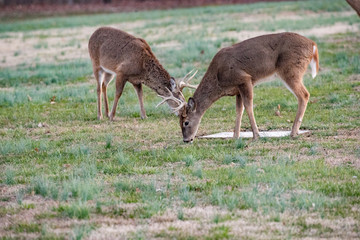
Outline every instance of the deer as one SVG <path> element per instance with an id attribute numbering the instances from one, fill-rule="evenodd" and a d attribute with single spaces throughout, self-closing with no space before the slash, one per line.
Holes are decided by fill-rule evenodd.
<path id="1" fill-rule="evenodd" d="M 283 33 L 264 35 L 249 39 L 231 46 L 221 49 L 213 58 L 206 72 L 192 97 L 189 98 L 187 103 L 183 100 L 177 108 L 181 107 L 179 114 L 179 120 L 184 142 L 193 142 L 199 127 L 202 118 L 207 109 L 216 101 L 220 98 L 226 96 L 236 96 L 236 117 L 233 137 L 236 139 L 240 137 L 240 131 L 242 116 L 245 108 L 250 121 L 254 140 L 259 139 L 259 131 L 254 117 L 253 108 L 253 89 L 256 84 L 270 80 L 273 75 L 278 76 L 289 90 L 294 94 L 298 101 L 298 110 L 291 131 L 290 136 L 294 138 L 298 135 L 299 130 L 307 105 L 310 95 L 303 83 L 303 77 L 309 64 L 312 69 L 312 76 L 314 79 L 319 70 L 319 60 L 318 49 L 316 43 L 309 39 L 296 33 L 285 32 Z"/>
<path id="2" fill-rule="evenodd" d="M 359 17 L 360 17 L 360 0 L 346 0 L 349 5 L 355 10 Z"/>
<path id="3" fill-rule="evenodd" d="M 185 100 L 182 91 L 184 87 L 196 88 L 196 86 L 188 83 L 195 76 L 196 72 L 191 76 L 189 72 L 183 79 L 176 79 L 170 76 L 169 74 L 160 63 L 145 40 L 134 36 L 121 30 L 110 27 L 100 27 L 91 35 L 88 45 L 88 49 L 93 69 L 97 84 L 97 116 L 98 120 L 102 120 L 102 109 L 101 94 L 103 94 L 105 109 L 105 115 L 112 121 L 114 120 L 116 109 L 126 83 L 129 82 L 133 85 L 137 94 L 140 106 L 140 113 L 141 119 L 147 118 L 143 100 L 143 96 L 142 83 L 153 90 L 159 95 L 172 97 L 164 99 L 161 103 L 166 102 L 170 106 L 174 113 L 178 114 L 177 105 Z M 109 106 L 107 94 L 107 87 L 114 77 L 116 75 L 115 86 L 116 86 L 115 97 L 111 112 L 109 114 Z"/>

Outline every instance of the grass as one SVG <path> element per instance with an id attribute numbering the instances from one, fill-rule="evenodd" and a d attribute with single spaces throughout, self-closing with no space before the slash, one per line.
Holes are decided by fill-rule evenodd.
<path id="1" fill-rule="evenodd" d="M 86 80 L 85 76 L 90 74 L 92 71 L 91 64 L 89 60 L 77 60 L 77 61 L 62 63 L 41 64 L 37 64 L 34 66 L 29 66 L 19 67 L 16 72 L 12 69 L 0 69 L 0 87 L 9 87 L 18 86 L 26 83 L 26 85 L 37 84 L 51 85 L 52 84 L 68 84 L 71 82 L 77 82 Z"/>
<path id="2" fill-rule="evenodd" d="M 83 225 L 76 225 L 73 229 L 73 234 L 71 238 L 71 239 L 80 240 L 89 235 L 90 233 L 94 228 L 93 226 L 85 224 L 81 224 Z"/>
<path id="3" fill-rule="evenodd" d="M 187 9 L 182 9 L 163 11 L 151 11 L 116 14 L 101 14 L 91 15 L 90 19 L 88 15 L 72 16 L 71 18 L 65 17 L 48 17 L 37 19 L 16 20 L 10 19 L 0 26 L 0 33 L 4 33 L 14 31 L 25 31 L 54 28 L 67 28 L 83 26 L 92 26 L 97 25 L 101 22 L 103 24 L 110 24 L 127 21 L 131 22 L 139 20 L 151 20 L 155 18 L 157 20 L 165 17 L 169 15 L 177 19 L 180 17 L 195 17 L 194 21 L 200 19 L 205 22 L 212 21 L 208 19 L 214 15 L 227 13 L 228 14 L 241 12 L 244 13 L 251 12 L 270 13 L 275 14 L 276 12 L 287 11 L 313 11 L 318 12 L 327 11 L 332 12 L 348 10 L 351 8 L 346 3 L 339 1 L 329 4 L 327 0 L 322 0 L 318 1 L 302 1 L 301 4 L 289 2 L 283 5 L 280 5 L 276 3 L 259 3 L 248 5 L 228 5 L 216 7 L 207 7 Z M 170 20 L 169 24 L 172 23 L 176 20 Z M 154 24 L 148 27 L 155 27 Z"/>
<path id="4" fill-rule="evenodd" d="M 104 14 L 5 21 L 0 27 L 0 41 L 16 40 L 18 36 L 29 49 L 50 54 L 62 53 L 62 57 L 43 62 L 41 57 L 29 63 L 25 58 L 18 64 L 6 66 L 12 61 L 33 53 L 26 51 L 8 53 L 0 69 L 0 182 L 3 193 L 1 199 L 0 218 L 7 222 L 11 217 L 13 225 L 0 227 L 0 237 L 59 239 L 95 237 L 99 234 L 116 234 L 124 238 L 144 239 L 157 237 L 176 239 L 195 239 L 274 238 L 328 238 L 334 236 L 345 239 L 359 234 L 360 175 L 358 163 L 359 155 L 359 79 L 360 69 L 358 51 L 360 47 L 358 34 L 350 32 L 315 37 L 311 37 L 319 46 L 321 72 L 313 81 L 308 73 L 303 80 L 311 95 L 301 128 L 310 130 L 311 135 L 296 138 L 262 139 L 255 141 L 244 139 L 195 140 L 193 144 L 183 144 L 177 116 L 171 115 L 165 105 L 155 109 L 159 99 L 153 91 L 144 86 L 144 100 L 148 118 L 141 121 L 137 96 L 131 85 L 127 84 L 118 106 L 116 121 L 96 120 L 96 91 L 90 62 L 81 46 L 86 45 L 87 36 L 71 36 L 58 44 L 45 44 L 48 37 L 65 36 L 66 28 L 78 29 L 82 26 L 106 25 L 120 22 L 124 29 L 147 39 L 164 67 L 175 77 L 180 77 L 195 67 L 200 70 L 194 82 L 199 83 L 217 49 L 239 41 L 228 32 L 289 29 L 293 31 L 323 26 L 331 26 L 340 21 L 358 26 L 358 16 L 347 13 L 350 9 L 345 2 L 320 0 L 223 6 L 116 14 Z M 290 130 L 297 108 L 297 100 L 279 81 L 256 85 L 254 102 L 256 119 L 260 130 Z M 235 119 L 235 98 L 223 97 L 206 112 L 199 129 L 200 135 L 233 130 Z M 250 130 L 249 118 L 244 114 L 241 131 Z M 114 82 L 109 85 L 108 95 L 111 103 L 114 95 Z M 120 222 L 128 224 L 127 230 L 122 224 L 112 229 L 108 222 Z M 297 17 L 292 20 L 277 18 L 290 13 Z M 240 232 L 234 226 L 246 226 L 249 232 Z M 68 52 L 65 48 L 78 53 L 79 57 L 67 56 Z M 193 90 L 184 89 L 186 99 L 193 94 Z M 244 14 L 256 18 L 244 23 Z M 282 118 L 274 114 L 279 104 Z M 59 51 L 49 52 L 54 45 Z M 24 36 L 16 35 L 20 30 Z M 42 29 L 41 33 L 32 30 Z"/>
<path id="5" fill-rule="evenodd" d="M 17 223 L 12 225 L 11 224 L 10 230 L 12 230 L 17 233 L 36 233 L 41 231 L 41 225 L 40 225 L 36 223 L 30 223 L 32 224 L 24 223 Z"/>
<path id="6" fill-rule="evenodd" d="M 81 219 L 89 219 L 89 208 L 85 205 L 83 203 L 79 202 L 80 203 L 74 203 L 70 205 L 62 205 L 57 208 L 53 209 L 57 212 L 58 212 L 60 217 L 74 218 Z"/>

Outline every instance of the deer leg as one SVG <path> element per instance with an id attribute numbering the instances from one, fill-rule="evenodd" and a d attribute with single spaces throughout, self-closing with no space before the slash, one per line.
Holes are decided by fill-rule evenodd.
<path id="1" fill-rule="evenodd" d="M 114 102 L 112 110 L 110 114 L 110 121 L 114 121 L 113 120 L 115 116 L 117 106 L 119 99 L 120 98 L 124 88 L 126 81 L 121 73 L 118 73 L 116 77 L 116 89 Z"/>
<path id="2" fill-rule="evenodd" d="M 290 136 L 295 138 L 298 134 L 298 133 L 307 105 L 310 95 L 306 88 L 305 87 L 302 82 L 302 78 L 298 79 L 300 80 L 294 81 L 286 81 L 286 83 L 289 88 L 297 98 L 298 102 L 298 108 L 297 112 Z"/>
<path id="3" fill-rule="evenodd" d="M 134 87 L 136 91 L 138 98 L 140 106 L 140 109 L 141 119 L 143 119 L 147 118 L 145 108 L 144 109 L 143 96 L 142 85 L 141 83 L 139 84 L 133 84 Z"/>
<path id="4" fill-rule="evenodd" d="M 101 120 L 102 118 L 101 98 L 101 87 L 103 80 L 103 73 L 104 73 L 102 69 L 95 66 L 93 66 L 93 69 L 94 73 L 97 83 L 97 116 L 98 120 Z"/>
<path id="5" fill-rule="evenodd" d="M 254 140 L 258 139 L 260 135 L 256 123 L 253 111 L 253 87 L 250 81 L 249 83 L 243 84 L 239 86 L 239 89 L 241 97 L 243 100 L 244 106 L 247 113 L 249 117 L 250 122 L 253 134 L 253 138 Z"/>
<path id="6" fill-rule="evenodd" d="M 234 133 L 233 137 L 236 139 L 239 138 L 240 134 L 241 122 L 244 108 L 243 101 L 240 94 L 236 95 L 236 117 Z"/>
<path id="7" fill-rule="evenodd" d="M 107 87 L 109 83 L 110 83 L 113 78 L 113 75 L 105 72 L 105 75 L 104 80 L 102 84 L 102 89 L 104 101 L 105 109 L 105 114 L 108 118 L 109 116 L 109 107 L 107 93 Z"/>

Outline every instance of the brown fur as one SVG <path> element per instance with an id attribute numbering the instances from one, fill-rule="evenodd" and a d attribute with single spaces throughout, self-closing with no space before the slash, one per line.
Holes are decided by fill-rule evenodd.
<path id="1" fill-rule="evenodd" d="M 126 82 L 132 83 L 138 95 L 141 111 L 141 118 L 147 118 L 143 104 L 143 99 L 142 84 L 144 84 L 152 89 L 160 95 L 164 95 L 168 94 L 166 88 L 171 89 L 176 97 L 182 99 L 182 95 L 178 89 L 174 89 L 171 85 L 171 78 L 169 74 L 158 61 L 147 42 L 141 38 L 137 38 L 123 31 L 114 28 L 106 27 L 101 27 L 93 33 L 89 40 L 88 48 L 93 67 L 94 74 L 97 81 L 98 109 L 98 119 L 102 119 L 101 102 L 101 93 L 104 93 L 105 111 L 106 115 L 112 120 L 114 118 L 118 101 L 121 95 Z M 109 109 L 106 91 L 109 83 L 112 79 L 113 75 L 105 70 L 109 70 L 116 74 L 116 91 L 114 104 L 111 112 L 109 116 Z M 171 100 L 168 105 L 174 104 Z M 103 77 L 103 81 L 99 80 Z"/>
<path id="2" fill-rule="evenodd" d="M 280 33 L 260 36 L 250 39 L 220 50 L 214 57 L 198 88 L 197 89 L 180 116 L 180 125 L 182 129 L 184 141 L 191 141 L 194 139 L 202 117 L 205 112 L 215 101 L 224 96 L 232 96 L 236 95 L 236 110 L 237 114 L 234 135 L 235 139 L 239 137 L 241 120 L 244 106 L 248 114 L 255 139 L 258 138 L 259 134 L 253 113 L 253 87 L 266 78 L 276 73 L 286 84 L 292 91 L 298 99 L 298 112 L 292 129 L 291 136 L 296 136 L 298 132 L 306 107 L 309 98 L 309 94 L 302 82 L 302 78 L 312 58 L 316 61 L 316 67 L 318 72 L 318 53 L 316 43 L 300 35 L 293 33 Z M 316 46 L 315 55 L 313 52 L 313 46 Z"/>
<path id="3" fill-rule="evenodd" d="M 360 16 L 360 0 L 346 0 L 351 7 L 356 11 L 359 16 Z"/>

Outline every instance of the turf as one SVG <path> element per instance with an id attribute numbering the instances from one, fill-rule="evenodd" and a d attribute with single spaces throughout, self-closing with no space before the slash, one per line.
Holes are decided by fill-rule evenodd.
<path id="1" fill-rule="evenodd" d="M 67 239 L 71 238 L 184 239 L 260 239 L 335 238 L 346 239 L 359 237 L 360 171 L 359 159 L 360 99 L 359 19 L 343 0 L 329 1 L 322 0 L 223 6 L 116 14 L 60 17 L 13 21 L 8 18 L 0 27 L 2 46 L 17 44 L 23 49 L 4 48 L 4 55 L 0 61 L 0 187 L 1 193 L 0 208 L 0 236 L 5 239 L 22 238 Z M 183 144 L 177 117 L 164 106 L 155 108 L 160 99 L 148 88 L 144 87 L 145 107 L 149 118 L 140 120 L 140 109 L 135 91 L 127 84 L 120 100 L 115 122 L 97 121 L 95 83 L 86 49 L 88 36 L 97 28 L 93 25 L 115 25 L 147 40 L 158 58 L 171 75 L 180 78 L 193 68 L 200 69 L 195 84 L 200 81 L 214 55 L 219 49 L 257 34 L 285 30 L 301 32 L 318 43 L 320 58 L 320 73 L 314 80 L 307 73 L 303 81 L 312 95 L 301 127 L 311 133 L 297 138 L 263 138 L 257 141 L 246 139 L 196 139 L 193 144 Z M 255 87 L 254 112 L 260 130 L 289 130 L 296 113 L 297 101 L 278 80 Z M 200 126 L 199 135 L 233 130 L 235 122 L 235 98 L 225 97 L 216 102 L 206 113 Z M 331 33 L 314 33 L 313 29 L 334 28 L 342 23 L 350 30 Z M 244 115 L 241 131 L 250 130 L 248 118 Z M 114 94 L 114 82 L 109 88 L 110 103 Z M 193 90 L 185 89 L 186 99 L 193 94 Z M 280 104 L 281 117 L 274 114 Z"/>

